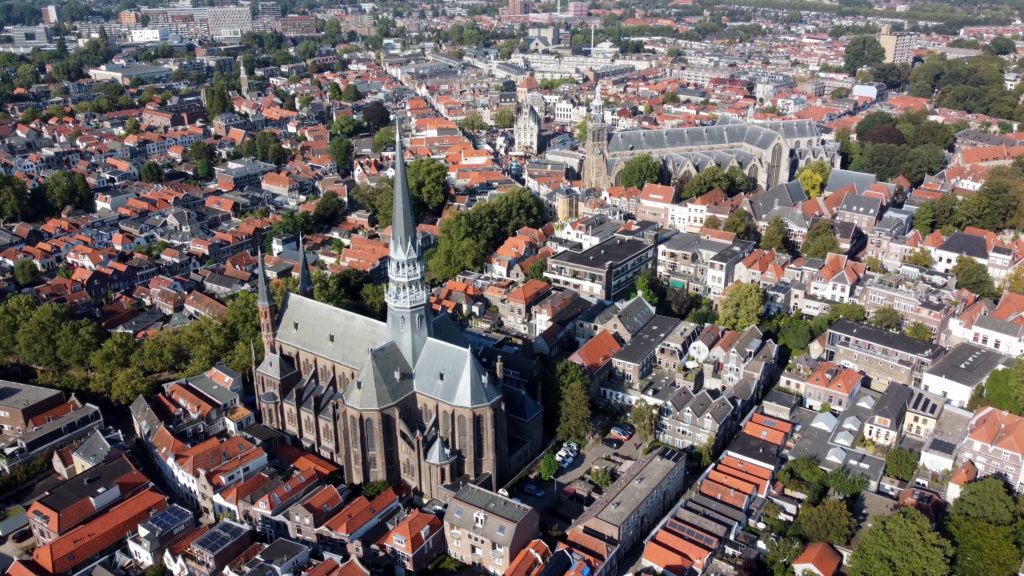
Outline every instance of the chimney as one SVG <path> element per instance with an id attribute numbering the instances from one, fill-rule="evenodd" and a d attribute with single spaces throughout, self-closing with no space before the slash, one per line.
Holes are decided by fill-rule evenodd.
<path id="1" fill-rule="evenodd" d="M 504 367 L 503 360 L 502 356 L 498 355 L 495 366 L 495 372 L 499 383 L 503 382 Z"/>

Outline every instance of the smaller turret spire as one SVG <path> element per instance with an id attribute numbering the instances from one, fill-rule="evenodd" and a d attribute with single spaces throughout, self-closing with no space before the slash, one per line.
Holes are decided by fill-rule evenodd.
<path id="1" fill-rule="evenodd" d="M 299 267 L 300 265 L 300 275 L 298 287 L 298 291 L 300 295 L 311 298 L 313 297 L 314 288 L 309 269 L 302 235 L 300 232 L 298 246 L 300 254 Z"/>
<path id="2" fill-rule="evenodd" d="M 258 270 L 258 276 L 257 280 L 258 290 L 258 301 L 257 303 L 259 308 L 268 308 L 272 306 L 272 302 L 268 290 L 264 268 L 264 262 L 261 248 L 257 248 Z"/>

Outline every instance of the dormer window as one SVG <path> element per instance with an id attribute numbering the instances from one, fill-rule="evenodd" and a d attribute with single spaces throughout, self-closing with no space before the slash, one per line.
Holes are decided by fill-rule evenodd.
<path id="1" fill-rule="evenodd" d="M 477 511 L 474 515 L 474 526 L 477 528 L 482 528 L 484 524 L 486 518 L 485 514 L 481 511 Z"/>

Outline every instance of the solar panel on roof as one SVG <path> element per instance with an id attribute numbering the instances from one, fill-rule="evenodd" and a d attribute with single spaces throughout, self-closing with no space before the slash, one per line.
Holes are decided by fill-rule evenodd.
<path id="1" fill-rule="evenodd" d="M 715 549 L 715 544 L 714 539 L 705 534 L 701 533 L 686 525 L 670 519 L 665 526 L 670 530 L 685 538 L 702 545 L 708 549 Z"/>
<path id="2" fill-rule="evenodd" d="M 947 441 L 939 439 L 933 439 L 931 444 L 932 448 L 944 453 L 949 454 L 954 454 L 956 447 L 956 445 Z"/>

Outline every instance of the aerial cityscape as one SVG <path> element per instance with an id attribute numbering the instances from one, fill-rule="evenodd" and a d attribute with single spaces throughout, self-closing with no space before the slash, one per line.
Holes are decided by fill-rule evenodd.
<path id="1" fill-rule="evenodd" d="M 334 0 L 0 0 L 0 573 L 11 576 L 1016 576 L 1024 574 L 1024 122 L 1024 0 L 497 0 L 341 2 Z"/>

